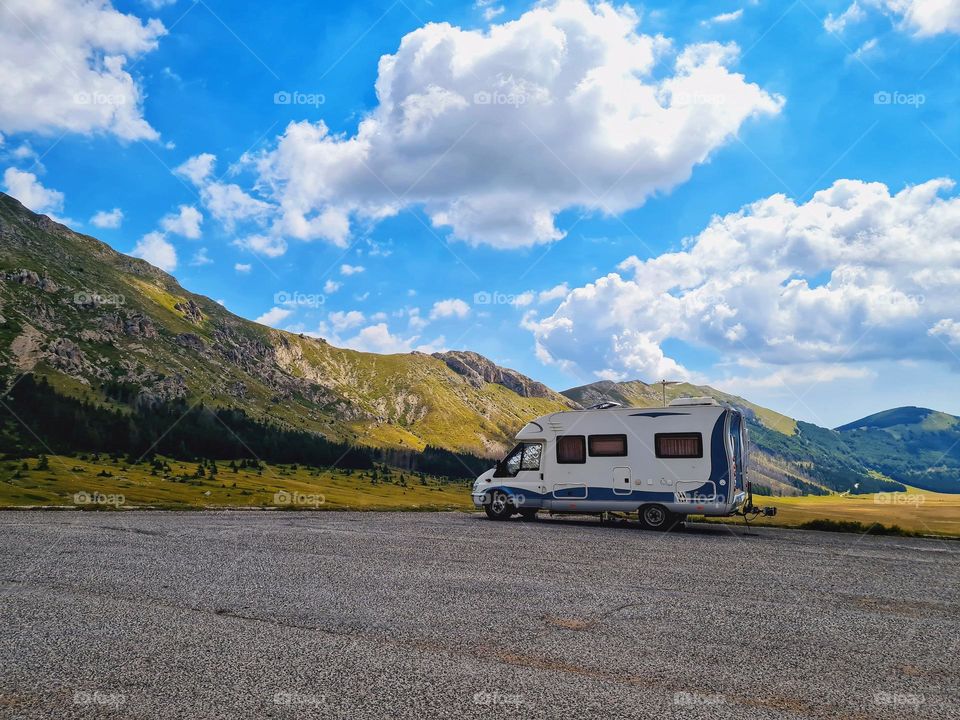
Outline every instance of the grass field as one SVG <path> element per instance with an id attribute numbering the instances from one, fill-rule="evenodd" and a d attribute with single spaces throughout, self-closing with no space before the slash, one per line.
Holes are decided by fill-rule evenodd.
<path id="1" fill-rule="evenodd" d="M 113 459 L 107 456 L 82 455 L 78 457 L 48 456 L 45 463 L 39 458 L 0 462 L 0 507 L 51 506 L 73 506 L 102 509 L 138 507 L 257 507 L 376 510 L 432 510 L 465 509 L 471 506 L 468 485 L 396 470 L 352 471 L 310 468 L 292 465 L 265 465 L 232 469 L 229 461 L 218 461 L 214 471 L 211 464 L 166 460 L 160 469 L 148 463 L 129 465 L 121 458 Z"/>
<path id="2" fill-rule="evenodd" d="M 123 458 L 82 455 L 0 461 L 0 507 L 74 506 L 89 509 L 114 509 L 138 507 L 176 508 L 267 507 L 286 509 L 427 510 L 472 510 L 468 484 L 384 468 L 362 471 L 321 469 L 290 465 L 258 465 L 233 469 L 230 461 L 217 461 L 215 470 L 210 462 L 200 463 L 158 459 L 158 463 L 127 464 Z M 755 496 L 756 504 L 777 506 L 777 517 L 755 519 L 757 525 L 799 526 L 811 520 L 855 521 L 867 525 L 878 523 L 924 534 L 960 536 L 960 494 L 944 494 L 910 488 L 904 493 L 781 497 Z"/>
<path id="3" fill-rule="evenodd" d="M 758 525 L 798 526 L 812 520 L 825 519 L 837 521 L 853 521 L 868 525 L 879 523 L 886 526 L 897 526 L 904 530 L 925 534 L 960 536 L 960 494 L 948 494 L 932 492 L 909 487 L 906 492 L 857 495 L 841 495 L 778 497 L 754 496 L 755 504 L 777 507 L 777 515 L 772 518 L 759 518 L 752 523 Z"/>

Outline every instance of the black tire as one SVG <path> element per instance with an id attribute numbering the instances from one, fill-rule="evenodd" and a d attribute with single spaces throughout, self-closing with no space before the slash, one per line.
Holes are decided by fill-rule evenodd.
<path id="1" fill-rule="evenodd" d="M 658 504 L 649 504 L 641 506 L 638 510 L 638 515 L 641 527 L 646 530 L 661 531 L 668 531 L 672 529 L 679 523 L 681 518 L 668 510 L 663 506 Z"/>
<path id="2" fill-rule="evenodd" d="M 491 520 L 500 521 L 508 520 L 514 514 L 515 510 L 513 503 L 506 493 L 499 491 L 494 491 L 489 496 L 489 500 L 485 505 L 485 511 L 487 515 Z"/>
<path id="3" fill-rule="evenodd" d="M 537 518 L 538 508 L 524 508 L 519 511 L 521 518 L 525 521 L 535 521 Z"/>

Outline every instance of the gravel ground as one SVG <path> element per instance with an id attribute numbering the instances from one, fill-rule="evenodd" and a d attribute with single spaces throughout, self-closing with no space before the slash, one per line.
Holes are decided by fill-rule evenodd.
<path id="1" fill-rule="evenodd" d="M 960 543 L 765 529 L 748 536 L 742 528 L 696 525 L 672 534 L 644 532 L 632 525 L 601 526 L 590 518 L 498 523 L 464 513 L 210 512 L 6 512 L 0 521 L 0 718 L 500 718 L 668 717 L 753 718 L 960 718 Z"/>

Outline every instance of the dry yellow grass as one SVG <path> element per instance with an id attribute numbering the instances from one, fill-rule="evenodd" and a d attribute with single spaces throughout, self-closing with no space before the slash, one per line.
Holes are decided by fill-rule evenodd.
<path id="1" fill-rule="evenodd" d="M 960 494 L 943 494 L 909 487 L 906 492 L 857 495 L 841 495 L 782 497 L 754 496 L 755 504 L 775 506 L 778 514 L 773 518 L 757 518 L 755 524 L 798 526 L 811 520 L 824 519 L 839 521 L 855 521 L 867 525 L 878 523 L 887 526 L 896 525 L 905 530 L 927 534 L 960 536 Z"/>

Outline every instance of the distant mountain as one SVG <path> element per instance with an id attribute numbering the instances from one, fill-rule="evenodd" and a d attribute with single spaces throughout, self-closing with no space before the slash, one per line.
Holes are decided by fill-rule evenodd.
<path id="1" fill-rule="evenodd" d="M 883 429 L 897 436 L 913 432 L 937 432 L 956 428 L 960 423 L 960 418 L 949 414 L 925 408 L 910 406 L 905 406 L 879 412 L 836 428 L 840 432 L 864 429 Z"/>
<path id="2" fill-rule="evenodd" d="M 836 428 L 847 444 L 856 448 L 860 455 L 869 459 L 870 464 L 880 472 L 906 483 L 926 488 L 960 492 L 960 417 L 925 408 L 907 406 L 880 412 Z"/>

